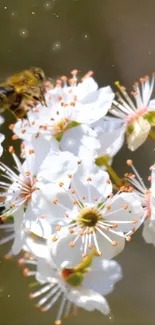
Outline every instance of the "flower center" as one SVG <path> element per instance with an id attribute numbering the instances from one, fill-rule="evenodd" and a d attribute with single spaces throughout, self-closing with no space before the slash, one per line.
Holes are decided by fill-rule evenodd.
<path id="1" fill-rule="evenodd" d="M 78 220 L 80 224 L 80 225 L 82 228 L 89 227 L 95 227 L 95 226 L 98 222 L 99 220 L 103 219 L 103 217 L 102 215 L 96 208 L 92 207 L 87 207 L 82 209 L 80 215 L 78 216 Z"/>
<path id="2" fill-rule="evenodd" d="M 133 114 L 129 114 L 126 119 L 128 125 L 130 125 L 137 120 L 138 120 L 138 118 L 142 116 L 147 112 L 148 108 L 146 107 L 142 108 L 137 109 L 137 111 L 132 113 Z"/>
<path id="3" fill-rule="evenodd" d="M 59 122 L 54 123 L 53 128 L 52 126 L 53 132 L 54 134 L 52 135 L 57 135 L 57 133 L 65 131 L 67 128 L 69 123 L 69 119 L 65 118 L 62 119 L 58 121 Z"/>
<path id="4" fill-rule="evenodd" d="M 36 178 L 32 179 L 34 180 L 32 182 L 30 178 L 29 178 L 25 180 L 21 189 L 20 196 L 21 198 L 25 198 L 27 203 L 30 199 L 33 192 L 37 190 L 38 189 L 34 186 L 36 182 Z"/>

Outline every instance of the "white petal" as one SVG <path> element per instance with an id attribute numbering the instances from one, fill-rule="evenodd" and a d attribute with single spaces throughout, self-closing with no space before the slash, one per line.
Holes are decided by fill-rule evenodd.
<path id="1" fill-rule="evenodd" d="M 83 248 L 81 237 L 79 238 L 74 247 L 72 247 L 69 245 L 71 241 L 74 241 L 77 235 L 78 234 L 67 234 L 69 235 L 60 238 L 51 248 L 53 259 L 58 268 L 60 268 L 64 260 L 64 255 L 68 263 L 68 267 L 73 267 L 80 263 L 82 258 Z M 112 241 L 117 241 L 117 246 L 113 246 L 110 242 L 97 232 L 97 240 L 102 256 L 101 258 L 110 259 L 112 258 L 121 252 L 124 248 L 125 243 L 125 239 L 122 237 L 120 237 L 110 233 L 108 233 L 109 236 Z"/>
<path id="2" fill-rule="evenodd" d="M 143 231 L 142 233 L 143 237 L 146 242 L 146 243 L 151 244 L 153 244 L 155 247 L 155 221 L 150 221 L 149 219 L 145 219 L 147 220 L 144 223 Z"/>
<path id="3" fill-rule="evenodd" d="M 73 302 L 73 303 L 79 307 L 86 309 L 88 311 L 98 310 L 104 314 L 106 315 L 109 314 L 110 310 L 109 306 L 105 298 L 103 297 L 99 294 L 91 290 L 86 289 L 82 288 L 78 288 L 80 289 L 74 289 L 70 290 L 67 296 L 67 298 Z"/>
<path id="4" fill-rule="evenodd" d="M 0 158 L 2 156 L 3 152 L 3 148 L 1 144 L 4 140 L 5 138 L 5 136 L 4 135 L 0 133 Z"/>
<path id="5" fill-rule="evenodd" d="M 141 224 L 143 220 L 141 221 L 143 214 L 144 216 L 144 211 L 141 205 L 141 203 L 138 196 L 134 192 L 132 193 L 122 193 L 112 199 L 112 201 L 110 204 L 111 207 L 109 211 L 105 212 L 105 217 L 108 222 L 108 220 L 110 221 L 111 220 L 117 223 L 118 220 L 118 227 L 114 230 L 117 231 L 128 232 L 132 230 L 133 228 L 137 229 Z M 125 222 L 130 222 L 128 223 L 123 223 L 123 220 Z M 127 208 L 124 206 L 127 205 Z M 119 221 L 122 222 L 122 223 L 119 223 Z"/>
<path id="6" fill-rule="evenodd" d="M 86 274 L 82 286 L 97 292 L 103 295 L 109 294 L 109 293 L 113 291 L 115 283 L 121 279 L 122 277 L 122 271 L 120 266 L 116 261 L 112 260 L 106 260 L 102 258 L 94 257 L 93 260 L 90 271 Z"/>
<path id="7" fill-rule="evenodd" d="M 128 144 L 128 148 L 132 151 L 134 151 L 143 144 L 146 140 L 149 134 L 151 127 L 147 120 L 146 120 L 142 117 L 140 117 L 137 121 L 133 123 L 134 130 L 133 131 L 129 136 L 127 140 Z"/>
<path id="8" fill-rule="evenodd" d="M 85 157 L 88 153 L 94 156 L 96 154 L 96 150 L 100 148 L 100 144 L 98 138 L 97 140 L 97 135 L 95 131 L 92 130 L 92 129 L 85 125 L 81 125 L 81 126 L 74 127 L 66 131 L 63 136 L 60 145 L 62 150 L 65 151 L 69 151 L 73 153 L 73 154 L 81 159 Z"/>
<path id="9" fill-rule="evenodd" d="M 38 175 L 38 179 L 40 178 L 45 180 L 49 182 L 55 182 L 59 183 L 60 181 L 64 183 L 69 180 L 68 175 L 68 174 L 72 174 L 77 170 L 78 164 L 78 159 L 72 153 L 65 151 L 67 152 L 51 152 L 45 159 L 40 168 L 40 171 Z"/>
<path id="10" fill-rule="evenodd" d="M 82 199 L 83 195 L 84 196 L 86 197 L 86 201 L 89 201 L 88 194 L 88 186 L 90 189 L 89 188 L 92 202 L 94 197 L 98 197 L 99 198 L 102 194 L 102 201 L 107 198 L 108 195 L 111 194 L 112 190 L 112 186 L 111 182 L 107 182 L 109 179 L 109 174 L 97 166 L 89 155 L 82 161 L 82 162 L 79 166 L 79 167 L 77 171 L 73 176 L 73 186 Z M 91 181 L 88 182 L 88 178 L 91 178 Z"/>

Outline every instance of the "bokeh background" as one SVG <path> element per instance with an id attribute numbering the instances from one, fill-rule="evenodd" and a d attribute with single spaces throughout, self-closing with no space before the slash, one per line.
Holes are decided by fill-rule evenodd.
<path id="1" fill-rule="evenodd" d="M 155 0 L 55 0 L 51 1 L 37 0 L 0 0 L 0 80 L 3 80 L 10 75 L 31 66 L 38 66 L 44 69 L 48 77 L 67 74 L 74 68 L 81 70 L 82 75 L 89 70 L 94 70 L 94 75 L 99 84 L 103 86 L 109 84 L 113 86 L 114 81 L 119 80 L 129 88 L 136 79 L 147 74 L 151 75 L 155 68 Z M 123 267 L 124 279 L 116 285 L 116 290 L 107 297 L 111 307 L 112 313 L 109 317 L 105 317 L 98 313 L 88 313 L 81 310 L 77 318 L 71 318 L 64 320 L 64 324 L 115 325 L 155 325 L 155 248 L 151 245 L 146 245 L 142 237 L 140 229 L 133 238 L 124 251 L 117 259 Z M 0 247 L 0 325 L 54 325 L 54 316 L 57 310 L 57 306 L 47 313 L 41 313 L 33 307 L 33 302 L 28 299 L 28 279 L 23 277 L 22 272 L 19 268 L 16 261 L 4 261 L 3 256 L 9 247 L 7 244 L 4 248 Z M 114 160 L 114 167 L 121 176 L 127 171 L 125 160 L 132 157 L 136 167 L 146 182 L 149 174 L 149 166 L 153 164 L 155 160 L 154 143 L 150 140 L 133 154 L 124 147 Z M 11 143 L 11 136 L 6 125 L 13 120 L 11 115 L 6 114 L 6 124 L 1 127 L 1 131 L 7 135 L 5 143 L 6 149 Z M 6 150 L 3 158 L 7 163 L 11 163 Z"/>

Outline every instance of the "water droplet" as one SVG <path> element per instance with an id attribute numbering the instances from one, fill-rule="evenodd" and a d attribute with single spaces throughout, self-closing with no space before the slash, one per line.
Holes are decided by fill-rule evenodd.
<path id="1" fill-rule="evenodd" d="M 55 12 L 53 14 L 57 19 L 59 16 L 59 14 Z"/>
<path id="2" fill-rule="evenodd" d="M 35 15 L 35 12 L 33 11 L 30 13 L 33 15 Z"/>
<path id="3" fill-rule="evenodd" d="M 3 8 L 6 10 L 9 8 L 6 6 Z"/>
<path id="4" fill-rule="evenodd" d="M 44 4 L 44 8 L 47 10 L 51 10 L 53 6 L 54 5 L 50 2 L 45 2 Z"/>
<path id="5" fill-rule="evenodd" d="M 9 294 L 8 297 L 9 298 L 12 296 Z"/>
<path id="6" fill-rule="evenodd" d="M 26 28 L 22 28 L 22 30 L 21 28 L 19 32 L 20 36 L 22 36 L 24 38 L 26 38 L 28 35 L 28 30 Z"/>
<path id="7" fill-rule="evenodd" d="M 150 51 L 149 54 L 150 55 L 153 53 Z"/>
<path id="8" fill-rule="evenodd" d="M 17 17 L 17 12 L 13 11 L 12 13 L 11 11 L 11 17 L 13 18 Z"/>
<path id="9" fill-rule="evenodd" d="M 61 49 L 61 43 L 58 41 L 57 41 L 53 43 L 52 46 L 52 51 L 57 51 Z"/>
<path id="10" fill-rule="evenodd" d="M 90 39 L 90 35 L 87 33 L 83 33 L 82 35 L 82 39 L 85 40 L 89 40 Z"/>
<path id="11" fill-rule="evenodd" d="M 114 320 L 114 317 L 112 313 L 110 313 L 109 320 L 111 322 L 115 321 Z"/>

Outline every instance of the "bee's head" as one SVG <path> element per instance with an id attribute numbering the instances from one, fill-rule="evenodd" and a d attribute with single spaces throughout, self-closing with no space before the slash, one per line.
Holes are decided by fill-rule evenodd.
<path id="1" fill-rule="evenodd" d="M 31 68 L 31 70 L 38 79 L 38 80 L 43 81 L 45 80 L 45 75 L 42 69 L 38 68 L 34 67 L 36 68 Z"/>

